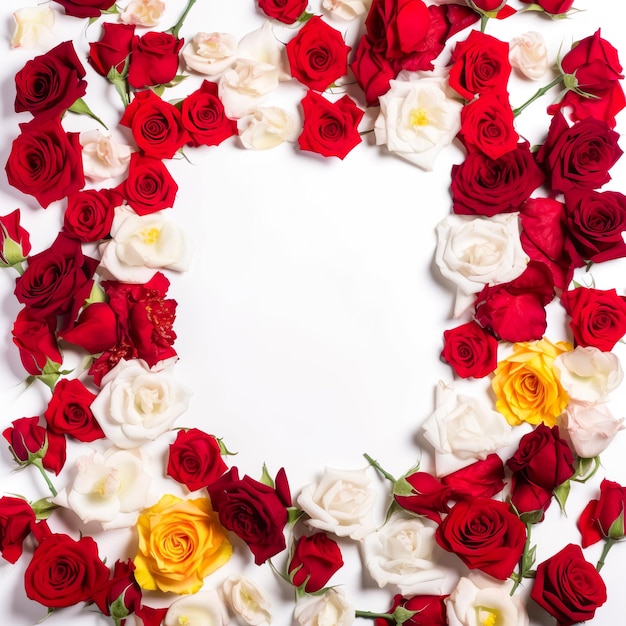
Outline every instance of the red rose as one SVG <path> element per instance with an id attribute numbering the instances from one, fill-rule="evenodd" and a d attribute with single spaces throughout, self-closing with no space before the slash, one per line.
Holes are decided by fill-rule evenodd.
<path id="1" fill-rule="evenodd" d="M 100 17 L 101 13 L 112 7 L 114 3 L 109 0 L 53 0 L 58 4 L 59 4 L 64 8 L 66 15 L 82 18 L 88 17 L 91 18 Z"/>
<path id="2" fill-rule="evenodd" d="M 162 32 L 150 31 L 141 37 L 134 36 L 132 41 L 130 62 L 128 72 L 128 81 L 131 86 L 136 89 L 169 83 L 175 77 L 179 63 L 179 53 L 184 43 L 184 39 L 178 39 L 172 35 Z"/>
<path id="3" fill-rule="evenodd" d="M 359 85 L 364 92 L 367 105 L 374 106 L 378 104 L 378 98 L 389 90 L 390 80 L 395 78 L 396 72 L 379 47 L 375 46 L 368 37 L 364 36 L 360 41 L 357 47 L 350 67 Z"/>
<path id="4" fill-rule="evenodd" d="M 573 544 L 568 544 L 561 551 L 538 565 L 530 597 L 555 618 L 560 626 L 570 626 L 593 618 L 597 608 L 603 604 L 607 598 L 605 583 L 593 565 L 585 560 L 581 548 Z"/>
<path id="5" fill-rule="evenodd" d="M 441 478 L 441 483 L 449 489 L 450 498 L 457 500 L 481 497 L 489 498 L 494 496 L 505 487 L 504 479 L 505 475 L 503 462 L 497 454 L 491 453 L 483 460 L 479 460 L 469 465 Z"/>
<path id="6" fill-rule="evenodd" d="M 407 626 L 447 626 L 447 611 L 445 601 L 446 596 L 422 595 L 409 598 L 404 598 L 400 595 L 394 595 L 392 606 L 386 613 L 391 614 L 399 607 L 411 612 L 415 612 L 415 614 L 402 623 Z M 390 622 L 384 618 L 376 618 L 374 622 L 375 626 L 389 626 Z"/>
<path id="7" fill-rule="evenodd" d="M 529 4 L 538 4 L 544 11 L 553 15 L 564 14 L 572 7 L 574 0 L 520 0 L 523 2 Z"/>
<path id="8" fill-rule="evenodd" d="M 20 124 L 21 134 L 13 141 L 11 151 L 5 167 L 9 184 L 25 194 L 33 195 L 39 204 L 45 208 L 52 202 L 60 199 L 82 188 L 85 182 L 82 161 L 82 150 L 78 133 L 66 133 L 61 126 L 60 119 L 46 120 L 35 119 L 26 124 Z"/>
<path id="9" fill-rule="evenodd" d="M 219 443 L 215 437 L 195 428 L 186 430 L 179 430 L 175 441 L 169 447 L 169 453 L 166 473 L 176 481 L 183 484 L 191 491 L 203 488 L 217 480 L 228 468 L 223 460 Z"/>
<path id="10" fill-rule="evenodd" d="M 119 24 L 108 22 L 102 24 L 103 30 L 103 34 L 99 41 L 90 43 L 89 46 L 89 62 L 94 69 L 101 75 L 106 77 L 113 66 L 120 73 L 122 73 L 125 62 L 130 53 L 135 29 L 135 25 Z"/>
<path id="11" fill-rule="evenodd" d="M 144 215 L 172 207 L 178 190 L 177 184 L 161 160 L 151 157 L 144 156 L 138 153 L 132 153 L 127 177 L 117 190 L 121 193 L 135 212 L 140 215 Z"/>
<path id="12" fill-rule="evenodd" d="M 324 91 L 338 79 L 347 74 L 348 67 L 346 58 L 351 48 L 345 44 L 341 33 L 324 22 L 320 16 L 313 16 L 286 45 L 286 51 L 292 77 L 308 87 L 318 91 Z"/>
<path id="13" fill-rule="evenodd" d="M 151 90 L 147 90 L 136 93 L 132 101 L 126 108 L 120 121 L 120 125 L 129 127 L 137 145 L 144 155 L 160 159 L 170 158 L 190 139 L 183 127 L 180 111 L 173 105 L 163 100 Z"/>
<path id="14" fill-rule="evenodd" d="M 117 318 L 114 311 L 106 302 L 94 302 L 82 310 L 75 324 L 71 327 L 58 333 L 58 338 L 83 348 L 90 354 L 97 354 L 113 346 L 117 340 Z"/>
<path id="15" fill-rule="evenodd" d="M 570 291 L 564 292 L 561 299 L 564 307 L 571 318 L 569 325 L 573 332 L 576 344 L 584 347 L 591 346 L 607 352 L 613 349 L 615 345 L 626 333 L 626 297 L 618 295 L 615 289 L 601 290 L 590 288 L 580 287 Z"/>
<path id="16" fill-rule="evenodd" d="M 20 224 L 20 209 L 17 209 L 12 212 L 4 216 L 0 216 L 0 267 L 9 267 L 23 262 L 31 249 L 29 234 Z"/>
<path id="17" fill-rule="evenodd" d="M 481 11 L 488 12 L 497 12 L 506 2 L 506 0 L 470 0 L 470 3 L 477 9 Z"/>
<path id="18" fill-rule="evenodd" d="M 117 603 L 118 609 L 120 603 L 130 615 L 140 610 L 142 598 L 141 588 L 136 581 L 134 574 L 135 566 L 130 558 L 126 561 L 116 560 L 111 578 L 105 586 L 97 590 L 93 590 L 98 594 L 93 598 L 100 610 L 106 615 L 111 615 L 112 604 Z"/>
<path id="19" fill-rule="evenodd" d="M 343 159 L 361 140 L 357 127 L 361 120 L 364 113 L 347 94 L 332 104 L 322 96 L 309 90 L 301 102 L 304 113 L 304 122 L 302 132 L 298 139 L 299 146 L 303 150 L 311 151 L 326 156 L 336 156 Z"/>
<path id="20" fill-rule="evenodd" d="M 258 6 L 267 16 L 286 24 L 294 24 L 305 11 L 308 4 L 308 0 L 258 0 Z"/>
<path id="21" fill-rule="evenodd" d="M 28 307 L 30 316 L 34 318 L 45 319 L 55 315 L 70 314 L 70 322 L 74 320 L 79 309 L 84 305 L 85 299 L 89 296 L 93 282 L 92 278 L 98 262 L 83 255 L 80 243 L 66 234 L 60 233 L 48 249 L 28 258 L 28 266 L 23 275 L 16 279 L 15 295 L 18 301 Z"/>
<path id="22" fill-rule="evenodd" d="M 304 585 L 304 590 L 308 593 L 313 593 L 322 589 L 333 575 L 337 571 L 343 566 L 342 554 L 338 544 L 324 533 L 320 532 L 309 536 L 302 536 L 297 540 L 293 554 L 288 566 L 288 573 L 294 586 L 299 587 Z"/>
<path id="23" fill-rule="evenodd" d="M 257 566 L 286 548 L 283 530 L 288 518 L 286 507 L 291 505 L 285 499 L 284 488 L 279 488 L 277 476 L 277 489 L 272 488 L 247 476 L 239 479 L 237 467 L 233 467 L 216 481 L 207 487 L 212 504 L 219 515 L 220 523 L 228 530 L 233 532 L 245 542 L 253 554 Z"/>
<path id="24" fill-rule="evenodd" d="M 64 534 L 52 534 L 44 538 L 34 551 L 32 559 L 25 571 L 24 580 L 26 595 L 32 600 L 36 601 L 49 608 L 69 607 L 82 602 L 89 602 L 100 588 L 105 585 L 109 577 L 109 570 L 99 557 L 97 544 L 92 537 L 84 536 L 77 541 Z"/>
<path id="25" fill-rule="evenodd" d="M 449 512 L 448 502 L 451 497 L 450 490 L 436 478 L 430 474 L 425 472 L 415 472 L 405 477 L 405 479 L 412 489 L 411 494 L 401 493 L 394 493 L 394 499 L 401 507 L 418 515 L 423 516 L 437 523 L 441 522 L 441 514 Z"/>
<path id="26" fill-rule="evenodd" d="M 22 554 L 22 548 L 24 539 L 30 534 L 32 528 L 36 522 L 35 514 L 29 503 L 24 499 L 15 497 L 3 496 L 0 499 L 0 552 L 5 560 L 11 563 L 15 563 Z"/>
<path id="27" fill-rule="evenodd" d="M 509 51 L 508 43 L 500 41 L 496 38 L 476 30 L 472 30 L 466 40 L 457 43 L 452 54 L 449 81 L 451 87 L 467 100 L 472 100 L 476 94 L 498 93 L 505 94 L 511 70 L 511 66 L 508 59 Z"/>
<path id="28" fill-rule="evenodd" d="M 90 442 L 105 436 L 102 430 L 92 414 L 90 406 L 97 396 L 91 392 L 77 379 L 61 379 L 56 384 L 44 415 L 47 422 L 49 431 L 62 435 L 66 434 L 82 442 Z"/>
<path id="29" fill-rule="evenodd" d="M 47 362 L 61 364 L 63 359 L 58 347 L 55 335 L 56 325 L 56 318 L 52 316 L 45 318 L 33 317 L 26 307 L 19 312 L 12 330 L 13 342 L 18 347 L 20 358 L 25 370 L 31 375 L 41 375 Z"/>
<path id="30" fill-rule="evenodd" d="M 66 210 L 64 216 L 64 231 L 82 242 L 95 242 L 109 236 L 114 214 L 114 208 L 122 204 L 124 198 L 115 190 L 104 189 L 98 190 L 90 189 L 76 192 L 68 196 Z"/>
<path id="31" fill-rule="evenodd" d="M 470 500 L 463 500 L 456 503 L 436 531 L 435 537 L 439 545 L 446 550 L 456 554 L 469 569 L 477 569 L 500 580 L 504 580 L 510 576 L 522 555 L 526 539 L 526 526 L 517 516 L 512 513 L 506 503 L 480 497 Z"/>
<path id="32" fill-rule="evenodd" d="M 516 149 L 507 152 L 498 159 L 492 159 L 481 152 L 470 152 L 463 163 L 453 165 L 451 188 L 454 213 L 490 217 L 500 213 L 518 211 L 523 203 L 528 199 L 533 191 L 543 183 L 545 177 L 531 155 L 528 142 L 518 143 Z"/>
<path id="33" fill-rule="evenodd" d="M 39 418 L 35 416 L 20 418 L 13 421 L 12 426 L 4 430 L 3 435 L 8 442 L 14 455 L 18 462 L 25 464 L 29 462 L 29 454 L 38 456 L 41 460 L 44 468 L 58 475 L 65 463 L 66 457 L 66 445 L 65 438 L 61 435 L 48 431 L 38 424 Z"/>
<path id="34" fill-rule="evenodd" d="M 497 159 L 506 153 L 517 148 L 518 135 L 514 128 L 514 116 L 507 97 L 503 94 L 485 94 L 466 105 L 461 112 L 461 130 L 459 136 L 468 151 L 479 151 L 492 159 Z"/>
<path id="35" fill-rule="evenodd" d="M 199 89 L 185 97 L 181 104 L 181 114 L 183 126 L 189 135 L 189 144 L 193 146 L 205 145 L 209 146 L 218 145 L 228 138 L 237 133 L 237 122 L 226 117 L 223 104 L 218 96 L 218 88 L 216 83 L 204 79 Z"/>
<path id="36" fill-rule="evenodd" d="M 473 320 L 467 323 L 449 330 L 444 331 L 444 346 L 441 356 L 453 369 L 456 374 L 463 378 L 483 378 L 495 370 L 497 365 L 497 356 L 498 340 Z"/>
<path id="37" fill-rule="evenodd" d="M 619 134 L 611 129 L 605 121 L 589 117 L 578 122 L 570 127 L 561 113 L 557 113 L 552 119 L 546 140 L 536 154 L 536 160 L 546 173 L 553 192 L 566 192 L 576 189 L 598 189 L 611 179 L 608 172 L 622 154 L 622 151 L 618 144 Z"/>
<path id="38" fill-rule="evenodd" d="M 583 549 L 601 540 L 610 538 L 617 540 L 622 539 L 626 534 L 625 520 L 626 512 L 626 488 L 613 481 L 603 479 L 600 486 L 600 495 L 598 500 L 591 500 L 582 512 L 578 521 L 578 527 L 582 536 L 581 542 Z"/>

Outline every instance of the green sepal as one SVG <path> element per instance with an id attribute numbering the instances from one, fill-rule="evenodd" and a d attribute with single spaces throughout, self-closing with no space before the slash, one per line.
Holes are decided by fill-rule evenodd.
<path id="1" fill-rule="evenodd" d="M 410 610 L 398 605 L 391 615 L 395 621 L 396 626 L 400 626 L 402 625 L 416 615 L 419 612 Z"/>
<path id="2" fill-rule="evenodd" d="M 571 487 L 571 483 L 569 479 L 560 485 L 555 488 L 553 492 L 562 512 L 565 513 L 565 508 L 566 502 L 570 492 Z"/>
<path id="3" fill-rule="evenodd" d="M 296 22 L 297 23 L 303 24 L 309 21 L 314 15 L 314 14 L 309 12 L 305 10 L 297 19 Z"/>
<path id="4" fill-rule="evenodd" d="M 110 604 L 109 607 L 110 615 L 114 622 L 116 626 L 121 626 L 122 620 L 126 618 L 130 613 L 130 612 L 124 603 L 124 599 L 126 591 L 126 588 L 118 597 L 115 601 Z"/>
<path id="5" fill-rule="evenodd" d="M 23 254 L 23 248 L 19 243 L 7 236 L 7 232 L 4 226 L 0 224 L 0 228 L 3 232 L 4 238 L 2 256 L 7 262 L 0 260 L 0 267 L 4 267 L 6 268 L 21 265 L 26 259 Z M 23 270 L 19 273 L 22 274 Z"/>
<path id="6" fill-rule="evenodd" d="M 577 457 L 575 464 L 575 472 L 571 480 L 581 483 L 585 483 L 595 475 L 599 469 L 601 464 L 600 461 L 600 455 L 592 458 L 587 458 Z"/>
<path id="7" fill-rule="evenodd" d="M 96 115 L 93 112 L 84 100 L 83 98 L 78 98 L 68 109 L 68 111 L 90 117 L 96 121 L 100 124 L 107 130 L 109 129 L 104 122 Z"/>
<path id="8" fill-rule="evenodd" d="M 130 55 L 128 55 L 125 60 L 122 72 L 118 72 L 115 66 L 112 66 L 109 70 L 106 77 L 112 83 L 120 97 L 125 108 L 130 104 L 130 97 L 129 86 L 127 80 Z"/>
<path id="9" fill-rule="evenodd" d="M 101 10 L 101 14 L 104 15 L 113 15 L 118 14 L 120 13 L 119 8 L 118 8 L 116 3 L 115 2 L 107 9 L 105 9 Z"/>
<path id="10" fill-rule="evenodd" d="M 262 470 L 262 474 L 260 480 L 261 483 L 274 489 L 275 485 L 274 481 L 268 471 L 266 464 L 264 462 Z"/>
<path id="11" fill-rule="evenodd" d="M 29 504 L 33 510 L 38 521 L 47 520 L 50 516 L 52 512 L 60 507 L 56 504 L 52 502 L 47 498 L 42 498 Z"/>
<path id="12" fill-rule="evenodd" d="M 518 518 L 526 524 L 536 524 L 541 522 L 544 516 L 544 511 L 542 509 L 526 512 L 519 514 L 518 512 Z"/>
<path id="13" fill-rule="evenodd" d="M 613 522 L 609 528 L 606 536 L 611 539 L 618 540 L 624 538 L 624 511 L 622 510 L 617 518 Z"/>
<path id="14" fill-rule="evenodd" d="M 90 293 L 88 297 L 85 301 L 85 307 L 95 303 L 99 303 L 106 302 L 107 298 L 106 294 L 102 288 L 100 284 L 94 281 Z"/>
<path id="15" fill-rule="evenodd" d="M 301 518 L 305 515 L 305 512 L 302 510 L 292 506 L 293 507 L 287 507 L 287 512 L 288 516 L 287 520 L 287 524 L 295 524 Z"/>
<path id="16" fill-rule="evenodd" d="M 220 452 L 221 455 L 226 456 L 233 456 L 239 454 L 236 452 L 231 452 L 224 443 L 222 438 L 216 438 L 217 441 L 219 446 Z"/>

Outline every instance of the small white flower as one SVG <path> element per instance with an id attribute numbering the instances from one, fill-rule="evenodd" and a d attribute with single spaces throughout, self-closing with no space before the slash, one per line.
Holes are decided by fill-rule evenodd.
<path id="1" fill-rule="evenodd" d="M 132 0 L 126 7 L 120 15 L 120 19 L 123 23 L 146 27 L 153 27 L 157 25 L 165 10 L 166 6 L 162 0 Z"/>
<path id="2" fill-rule="evenodd" d="M 164 626 L 225 626 L 228 622 L 228 616 L 225 608 L 216 590 L 204 590 L 191 595 L 180 597 L 173 602 L 168 609 L 163 622 Z"/>
<path id="3" fill-rule="evenodd" d="M 232 574 L 223 582 L 221 590 L 222 596 L 227 607 L 240 623 L 252 626 L 266 626 L 271 623 L 270 602 L 264 591 L 253 581 L 248 577 Z"/>
<path id="4" fill-rule="evenodd" d="M 517 69 L 525 76 L 533 80 L 537 80 L 543 77 L 548 69 L 547 48 L 543 37 L 540 32 L 531 31 L 512 38 L 509 44 L 509 59 L 511 66 Z"/>
<path id="5" fill-rule="evenodd" d="M 282 109 L 275 107 L 259 107 L 249 114 L 237 120 L 238 135 L 244 147 L 248 149 L 263 150 L 275 147 L 286 141 L 294 141 L 299 131 L 292 116 Z"/>
<path id="6" fill-rule="evenodd" d="M 131 155 L 131 149 L 129 145 L 114 142 L 111 136 L 97 129 L 93 130 L 81 132 L 79 138 L 82 148 L 82 154 L 83 168 L 85 177 L 95 182 L 100 182 L 112 178 L 125 175 L 128 169 Z"/>
<path id="7" fill-rule="evenodd" d="M 300 626 L 351 626 L 355 619 L 355 608 L 347 601 L 344 590 L 340 588 L 330 588 L 321 595 L 308 595 L 302 598 L 298 599 L 294 613 L 295 618 Z"/>
<path id="8" fill-rule="evenodd" d="M 216 32 L 208 33 L 201 32 L 196 34 L 190 42 L 184 47 L 182 54 L 186 64 L 189 69 L 204 75 L 217 76 L 234 64 L 237 58 L 237 38 L 232 34 Z"/>
<path id="9" fill-rule="evenodd" d="M 53 29 L 55 22 L 55 12 L 48 6 L 37 6 L 18 9 L 13 13 L 15 24 L 15 29 L 11 41 L 11 46 L 15 48 L 19 47 L 32 48 L 43 50 L 49 49 L 54 42 Z"/>

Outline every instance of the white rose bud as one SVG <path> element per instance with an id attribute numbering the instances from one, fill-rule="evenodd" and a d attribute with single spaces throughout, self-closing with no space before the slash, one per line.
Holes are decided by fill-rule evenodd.
<path id="1" fill-rule="evenodd" d="M 189 69 L 204 75 L 217 76 L 234 64 L 237 58 L 237 41 L 235 35 L 217 32 L 208 33 L 200 32 L 184 47 L 182 54 L 186 64 Z"/>
<path id="2" fill-rule="evenodd" d="M 298 132 L 294 118 L 282 109 L 275 107 L 259 107 L 250 114 L 243 117 L 237 121 L 238 135 L 244 147 L 248 149 L 263 150 L 273 148 L 286 141 L 294 141 Z"/>
<path id="3" fill-rule="evenodd" d="M 351 626 L 355 619 L 355 608 L 348 603 L 344 591 L 340 588 L 330 588 L 321 595 L 308 595 L 298 600 L 294 612 L 295 619 L 300 626 Z"/>
<path id="4" fill-rule="evenodd" d="M 539 32 L 531 31 L 512 38 L 509 45 L 509 59 L 511 66 L 515 68 L 528 78 L 533 80 L 537 80 L 543 77 L 548 69 L 548 62 L 546 45 L 542 35 Z"/>
<path id="5" fill-rule="evenodd" d="M 221 594 L 223 599 L 230 612 L 235 616 L 239 623 L 252 626 L 267 626 L 271 623 L 270 602 L 264 591 L 248 577 L 232 574 L 222 583 Z"/>

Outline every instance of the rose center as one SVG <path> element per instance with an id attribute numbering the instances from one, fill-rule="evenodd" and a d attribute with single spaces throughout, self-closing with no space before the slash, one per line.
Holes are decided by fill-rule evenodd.
<path id="1" fill-rule="evenodd" d="M 425 127 L 429 124 L 428 112 L 422 107 L 418 107 L 411 110 L 409 114 L 409 122 L 411 126 Z"/>
<path id="2" fill-rule="evenodd" d="M 160 229 L 153 227 L 142 229 L 139 233 L 142 243 L 147 245 L 154 244 L 158 241 L 161 233 Z"/>
<path id="3" fill-rule="evenodd" d="M 500 614 L 498 610 L 486 607 L 477 607 L 477 612 L 478 624 L 481 626 L 497 626 L 499 622 L 499 618 Z"/>

